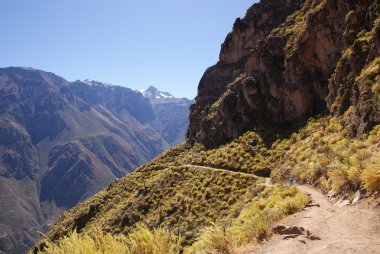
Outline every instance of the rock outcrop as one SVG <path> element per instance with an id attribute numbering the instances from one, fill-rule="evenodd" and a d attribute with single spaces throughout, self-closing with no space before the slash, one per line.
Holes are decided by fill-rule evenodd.
<path id="1" fill-rule="evenodd" d="M 379 44 L 378 20 L 379 5 L 377 1 L 309 0 L 304 1 L 294 0 L 281 0 L 271 1 L 264 0 L 252 6 L 243 19 L 237 19 L 231 32 L 223 43 L 218 63 L 207 70 L 200 81 L 195 105 L 191 109 L 188 136 L 191 141 L 200 142 L 208 146 L 217 146 L 240 135 L 246 131 L 256 128 L 264 128 L 269 125 L 278 126 L 293 124 L 329 110 L 337 114 L 343 114 L 350 109 L 353 121 L 351 125 L 353 135 L 360 135 L 369 130 L 374 124 L 379 122 L 379 109 L 372 100 L 373 94 L 371 88 L 359 88 L 361 71 L 379 56 L 378 48 Z M 347 57 L 351 51 L 351 57 Z"/>

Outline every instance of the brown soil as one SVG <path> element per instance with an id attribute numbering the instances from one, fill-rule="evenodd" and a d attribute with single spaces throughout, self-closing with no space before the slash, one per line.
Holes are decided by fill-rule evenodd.
<path id="1" fill-rule="evenodd" d="M 279 227 L 283 233 L 276 234 L 268 241 L 254 250 L 244 252 L 251 254 L 258 254 L 271 253 L 275 254 L 316 253 L 326 253 L 331 254 L 352 253 L 359 254 L 380 253 L 380 211 L 379 207 L 374 200 L 363 200 L 355 205 L 349 205 L 342 207 L 332 203 L 318 191 L 308 186 L 297 186 L 302 190 L 308 193 L 311 197 L 313 203 L 302 211 L 287 218 L 278 224 L 284 227 Z"/>

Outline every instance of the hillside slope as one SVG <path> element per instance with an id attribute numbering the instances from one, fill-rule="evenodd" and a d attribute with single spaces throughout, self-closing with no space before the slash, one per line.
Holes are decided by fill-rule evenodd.
<path id="1" fill-rule="evenodd" d="M 379 194 L 380 188 L 380 105 L 379 101 L 380 73 L 380 6 L 378 1 L 359 0 L 355 1 L 331 0 L 263 0 L 250 8 L 244 18 L 237 20 L 222 46 L 219 62 L 206 71 L 200 82 L 195 104 L 191 108 L 187 142 L 171 149 L 83 203 L 63 214 L 34 250 L 51 249 L 52 243 L 62 246 L 71 241 L 71 232 L 78 228 L 82 239 L 93 235 L 94 228 L 99 228 L 117 237 L 122 232 L 127 238 L 140 234 L 138 223 L 146 224 L 150 228 L 165 227 L 175 235 L 180 234 L 183 238 L 180 244 L 187 253 L 238 253 L 245 244 L 257 245 L 277 232 L 271 226 L 285 216 L 297 212 L 308 203 L 308 196 L 294 186 L 281 186 L 282 182 L 310 183 L 329 196 L 351 202 L 357 192 L 368 203 Z M 134 253 L 131 243 L 127 240 L 121 244 L 127 254 Z M 263 182 L 269 175 L 277 184 L 269 186 Z"/>
<path id="2" fill-rule="evenodd" d="M 306 204 L 299 192 L 280 185 L 269 186 L 264 183 L 266 179 L 255 174 L 266 174 L 265 169 L 273 170 L 274 180 L 308 182 L 316 186 L 337 200 L 342 199 L 349 204 L 354 198 L 357 190 L 361 197 L 375 194 L 380 188 L 380 146 L 380 125 L 364 141 L 349 137 L 345 131 L 344 137 L 339 130 L 335 131 L 336 118 L 328 119 L 324 117 L 313 121 L 292 136 L 267 147 L 262 139 L 254 132 L 249 132 L 231 142 L 212 150 L 201 145 L 183 144 L 169 150 L 150 162 L 62 215 L 57 222 L 38 243 L 39 249 L 69 235 L 75 229 L 84 234 L 92 235 L 94 229 L 99 228 L 114 235 L 123 234 L 127 235 L 135 231 L 137 226 L 142 224 L 152 228 L 162 227 L 182 237 L 180 244 L 188 253 L 242 253 L 253 248 L 245 248 L 246 243 L 255 246 L 273 234 L 271 226 L 285 215 L 296 212 Z M 315 144 L 315 140 L 320 136 L 332 142 L 321 146 L 322 153 Z M 342 163 L 337 165 L 334 148 L 343 154 Z M 371 202 L 366 198 L 361 204 L 365 213 L 365 202 Z M 137 252 L 128 252 L 128 243 L 124 248 L 126 254 Z M 222 245 L 227 252 L 217 251 Z M 372 221 L 375 228 L 380 226 L 378 222 Z M 350 231 L 354 230 L 356 226 L 350 223 Z M 373 213 L 378 214 L 380 210 L 376 207 Z M 320 233 L 309 226 L 313 233 Z M 359 237 L 366 237 L 364 230 Z M 364 158 L 360 157 L 364 152 L 368 153 Z M 323 167 L 314 161 L 321 161 Z M 291 164 L 294 171 L 287 168 Z M 372 176 L 373 168 L 378 168 Z M 363 245 L 358 245 L 356 250 Z"/>

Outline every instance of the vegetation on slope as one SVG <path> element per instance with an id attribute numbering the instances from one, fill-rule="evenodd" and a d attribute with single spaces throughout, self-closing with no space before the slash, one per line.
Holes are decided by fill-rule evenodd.
<path id="1" fill-rule="evenodd" d="M 227 217 L 223 220 L 218 222 L 212 223 L 198 231 L 196 243 L 184 250 L 185 253 L 231 253 L 239 247 L 248 243 L 255 242 L 260 242 L 266 239 L 272 234 L 271 227 L 273 223 L 287 215 L 295 212 L 304 207 L 309 201 L 308 196 L 304 193 L 299 191 L 294 187 L 287 187 L 276 185 L 264 188 L 262 186 L 262 191 L 256 196 L 249 201 L 239 213 L 237 217 Z M 60 239 L 55 243 L 49 240 L 45 243 L 46 246 L 43 251 L 37 252 L 42 254 L 85 253 L 103 253 L 114 254 L 118 253 L 127 254 L 172 254 L 181 253 L 183 242 L 181 236 L 173 232 L 161 227 L 150 230 L 146 225 L 138 223 L 136 227 L 127 235 L 104 233 L 99 226 L 91 228 L 83 234 L 78 234 L 76 230 Z"/>
<path id="2" fill-rule="evenodd" d="M 204 228 L 199 232 L 197 240 L 195 244 L 186 250 L 187 253 L 221 253 L 226 254 L 233 253 L 236 249 L 249 243 L 260 242 L 268 238 L 272 233 L 271 226 L 277 221 L 285 216 L 293 213 L 304 207 L 310 201 L 305 192 L 299 192 L 296 187 L 287 187 L 276 185 L 265 189 L 248 204 L 246 205 L 237 218 L 230 219 L 218 224 Z"/>
<path id="3" fill-rule="evenodd" d="M 84 254 L 88 253 L 95 254 L 164 254 L 174 254 L 179 253 L 180 247 L 179 243 L 180 238 L 167 230 L 159 228 L 151 231 L 144 225 L 139 225 L 127 236 L 121 234 L 114 236 L 109 233 L 105 233 L 99 228 L 94 228 L 90 234 L 79 234 L 75 231 L 63 238 L 56 244 L 48 241 L 46 250 L 39 252 L 42 254 Z"/>
<path id="4" fill-rule="evenodd" d="M 208 149 L 199 144 L 193 146 L 181 145 L 165 153 L 154 161 L 166 163 L 172 156 L 176 157 L 175 164 L 192 165 L 201 165 L 218 168 L 223 168 L 228 170 L 252 173 L 258 175 L 272 173 L 272 177 L 278 181 L 293 180 L 303 183 L 316 184 L 326 191 L 332 190 L 337 194 L 344 192 L 352 192 L 367 186 L 366 182 L 367 168 L 376 168 L 379 150 L 380 134 L 380 126 L 375 126 L 372 131 L 361 139 L 353 138 L 345 126 L 349 114 L 349 110 L 344 117 L 322 117 L 314 119 L 310 119 L 307 125 L 286 138 L 279 139 L 271 144 L 265 144 L 259 134 L 250 131 L 231 142 L 214 149 Z M 377 188 L 367 188 L 367 190 L 373 191 Z"/>
<path id="5" fill-rule="evenodd" d="M 190 244 L 193 240 L 198 228 L 203 225 L 210 224 L 235 212 L 244 202 L 248 202 L 250 197 L 245 198 L 246 195 L 254 195 L 263 188 L 256 185 L 257 180 L 255 176 L 246 174 L 184 166 L 174 166 L 150 163 L 124 178 L 115 182 L 108 188 L 63 214 L 52 228 L 47 236 L 53 241 L 68 234 L 75 228 L 81 232 L 89 232 L 93 226 L 101 227 L 105 232 L 110 232 L 114 234 L 128 233 L 140 222 L 144 222 L 149 228 L 162 227 L 170 228 L 175 233 L 183 236 L 181 244 Z"/>
<path id="6" fill-rule="evenodd" d="M 264 179 L 250 173 L 260 172 L 263 167 L 270 171 L 273 179 L 278 182 L 291 181 L 313 184 L 326 191 L 332 190 L 336 195 L 349 195 L 357 190 L 375 192 L 380 190 L 380 162 L 379 158 L 380 126 L 374 127 L 372 131 L 362 139 L 351 138 L 344 126 L 345 117 L 328 117 L 310 119 L 310 122 L 287 138 L 279 139 L 271 144 L 265 144 L 257 133 L 249 132 L 227 144 L 215 149 L 208 149 L 198 144 L 192 146 L 186 143 L 171 149 L 126 177 L 116 181 L 106 189 L 61 216 L 58 222 L 52 228 L 46 236 L 54 243 L 74 230 L 92 236 L 95 227 L 115 236 L 128 235 L 143 222 L 151 231 L 158 228 L 168 229 L 173 235 L 180 236 L 179 244 L 183 247 L 194 245 L 188 252 L 195 253 L 217 248 L 218 243 L 228 241 L 227 248 L 233 249 L 250 242 L 259 242 L 271 235 L 271 226 L 273 222 L 303 207 L 307 202 L 307 197 L 292 187 L 284 187 L 280 185 L 273 187 L 264 187 Z"/>
<path id="7" fill-rule="evenodd" d="M 69 234 L 76 229 L 82 233 L 91 235 L 96 227 L 114 235 L 128 235 L 141 223 L 146 224 L 149 229 L 162 228 L 170 230 L 174 235 L 181 236 L 179 242 L 182 247 L 191 246 L 196 241 L 192 251 L 211 248 L 215 241 L 228 241 L 228 248 L 232 249 L 249 242 L 258 242 L 271 235 L 270 224 L 288 214 L 293 213 L 306 204 L 308 198 L 291 187 L 263 187 L 264 179 L 248 173 L 260 172 L 262 168 L 272 171 L 272 178 L 278 182 L 290 180 L 317 185 L 326 192 L 331 190 L 337 195 L 349 195 L 357 190 L 380 191 L 380 162 L 379 158 L 380 126 L 376 126 L 371 132 L 362 139 L 351 138 L 344 126 L 345 117 L 322 117 L 315 119 L 311 119 L 308 124 L 287 138 L 280 139 L 270 144 L 265 144 L 257 133 L 249 132 L 227 144 L 215 149 L 208 149 L 198 144 L 193 146 L 183 144 L 171 149 L 126 177 L 115 182 L 106 189 L 62 215 L 46 236 L 53 242 Z M 228 237 L 223 240 L 217 237 Z"/>
<path id="8" fill-rule="evenodd" d="M 375 188 L 367 188 L 368 177 L 365 177 L 368 173 L 369 168 L 373 168 L 372 164 L 377 162 L 375 161 L 379 154 L 380 130 L 380 126 L 376 126 L 365 138 L 361 140 L 350 137 L 346 129 L 343 128 L 344 121 L 340 118 L 324 118 L 316 120 L 311 120 L 307 126 L 291 136 L 291 138 L 273 144 L 273 156 L 276 162 L 272 166 L 274 170 L 272 174 L 274 178 L 278 180 L 291 178 L 297 181 L 305 183 L 316 184 L 324 190 L 328 191 L 332 190 L 336 194 L 349 193 L 360 189 L 364 186 L 368 191 L 380 190 L 380 185 Z"/>

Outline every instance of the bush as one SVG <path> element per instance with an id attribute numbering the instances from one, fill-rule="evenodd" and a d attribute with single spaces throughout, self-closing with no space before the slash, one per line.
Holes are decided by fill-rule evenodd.
<path id="1" fill-rule="evenodd" d="M 307 194 L 305 193 L 298 193 L 293 197 L 287 197 L 284 199 L 277 201 L 278 203 L 275 207 L 280 211 L 282 216 L 285 216 L 296 212 L 307 204 L 308 200 Z"/>
<path id="2" fill-rule="evenodd" d="M 270 221 L 268 215 L 262 211 L 258 209 L 249 216 L 250 217 L 245 218 L 240 225 L 238 224 L 231 228 L 234 233 L 235 240 L 239 245 L 243 245 L 248 243 L 254 241 L 260 242 L 268 238 L 271 234 Z"/>
<path id="3" fill-rule="evenodd" d="M 160 228 L 152 231 L 148 229 L 145 225 L 138 225 L 136 229 L 131 233 L 127 236 L 126 243 L 128 247 L 128 254 L 175 254 L 179 253 L 180 247 L 180 237 L 177 236 L 169 232 L 168 230 Z"/>
<path id="4" fill-rule="evenodd" d="M 356 166 L 351 166 L 347 171 L 348 180 L 349 180 L 351 184 L 354 188 L 354 189 L 358 189 L 360 187 L 361 183 L 361 170 Z"/>
<path id="5" fill-rule="evenodd" d="M 341 192 L 342 191 L 343 191 L 344 186 L 346 186 L 348 182 L 348 177 L 347 172 L 343 166 L 341 167 L 339 167 L 333 168 L 328 171 L 328 175 L 331 180 L 331 185 L 332 189 L 336 194 Z"/>
<path id="6" fill-rule="evenodd" d="M 230 230 L 225 227 L 221 225 L 216 225 L 214 224 L 201 230 L 198 235 L 197 242 L 192 247 L 187 250 L 187 253 L 209 253 L 228 254 L 232 254 L 235 244 L 234 238 Z"/>
<path id="7" fill-rule="evenodd" d="M 371 191 L 380 191 L 380 159 L 378 159 L 377 162 L 369 164 L 364 170 L 362 174 L 362 179 L 364 183 L 365 188 Z"/>

